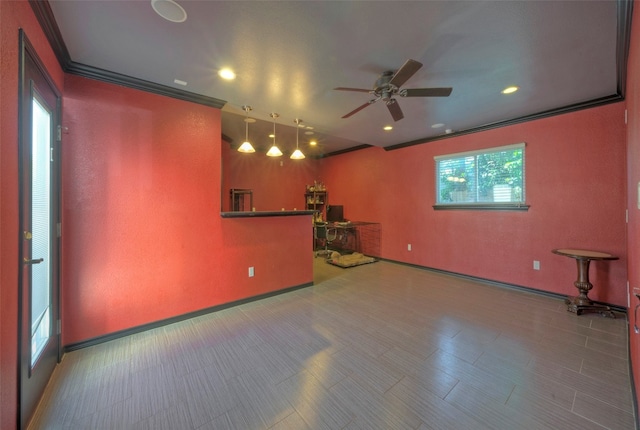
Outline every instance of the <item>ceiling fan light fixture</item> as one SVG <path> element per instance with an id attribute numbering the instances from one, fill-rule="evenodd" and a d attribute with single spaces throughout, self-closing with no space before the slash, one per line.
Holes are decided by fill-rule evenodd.
<path id="1" fill-rule="evenodd" d="M 248 123 L 253 122 L 248 116 L 249 112 L 252 110 L 251 106 L 245 105 L 241 107 L 246 113 L 246 117 L 244 121 L 245 123 L 245 140 L 242 144 L 238 149 L 238 152 L 245 153 L 254 153 L 255 149 L 254 148 L 249 141 L 248 136 Z"/>
<path id="2" fill-rule="evenodd" d="M 279 114 L 275 113 L 271 113 L 270 115 L 273 119 L 273 137 L 274 141 L 272 146 L 269 150 L 266 155 L 270 157 L 278 157 L 284 155 L 281 151 L 276 145 L 275 120 L 279 117 Z"/>
<path id="3" fill-rule="evenodd" d="M 303 154 L 299 148 L 299 130 L 301 126 L 302 128 L 302 120 L 297 118 L 293 121 L 297 124 L 296 131 L 296 150 L 291 154 L 290 158 L 296 160 L 304 159 L 305 155 Z"/>
<path id="4" fill-rule="evenodd" d="M 151 5 L 153 9 L 158 15 L 167 20 L 173 22 L 180 23 L 186 21 L 187 17 L 187 13 L 179 4 L 172 0 L 151 0 Z"/>

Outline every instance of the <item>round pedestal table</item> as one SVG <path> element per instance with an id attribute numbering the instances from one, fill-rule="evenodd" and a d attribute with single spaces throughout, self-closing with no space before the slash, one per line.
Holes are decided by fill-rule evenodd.
<path id="1" fill-rule="evenodd" d="M 603 316 L 615 318 L 615 314 L 612 312 L 610 307 L 602 304 L 594 303 L 588 296 L 588 292 L 594 287 L 589 281 L 589 266 L 591 261 L 596 260 L 616 260 L 619 258 L 607 253 L 589 250 L 571 249 L 553 249 L 553 253 L 575 259 L 576 260 L 578 273 L 574 286 L 579 290 L 579 295 L 574 297 L 569 297 L 564 301 L 567 305 L 567 311 L 580 315 L 586 312 L 595 312 L 599 313 Z"/>

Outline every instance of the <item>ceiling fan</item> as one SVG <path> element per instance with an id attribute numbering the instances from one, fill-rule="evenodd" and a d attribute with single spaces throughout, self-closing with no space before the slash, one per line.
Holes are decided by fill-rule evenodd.
<path id="1" fill-rule="evenodd" d="M 452 91 L 452 87 L 430 88 L 400 89 L 400 87 L 421 68 L 423 64 L 410 58 L 396 71 L 384 71 L 377 80 L 373 90 L 355 88 L 341 87 L 334 88 L 334 90 L 345 91 L 365 92 L 373 95 L 376 97 L 343 116 L 341 118 L 348 118 L 363 109 L 379 100 L 383 100 L 395 122 L 401 120 L 404 116 L 402 111 L 394 96 L 407 97 L 446 97 L 450 95 Z"/>

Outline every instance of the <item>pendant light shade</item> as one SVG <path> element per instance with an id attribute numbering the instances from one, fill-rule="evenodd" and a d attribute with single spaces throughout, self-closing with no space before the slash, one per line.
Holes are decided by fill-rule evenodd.
<path id="1" fill-rule="evenodd" d="M 304 159 L 305 157 L 303 153 L 298 149 L 297 149 L 291 154 L 290 158 L 293 159 L 299 160 L 300 159 Z"/>
<path id="2" fill-rule="evenodd" d="M 275 144 L 269 149 L 268 153 L 267 151 L 267 156 L 274 157 L 278 157 L 283 155 L 283 154 Z"/>
<path id="3" fill-rule="evenodd" d="M 297 124 L 296 131 L 296 150 L 291 154 L 290 158 L 293 159 L 298 160 L 303 159 L 305 158 L 304 154 L 300 151 L 299 146 L 299 130 L 302 120 L 297 118 L 293 121 Z"/>
<path id="4" fill-rule="evenodd" d="M 274 157 L 282 156 L 283 154 L 280 150 L 276 145 L 275 120 L 280 116 L 276 113 L 271 113 L 270 115 L 273 119 L 274 129 L 273 133 L 273 137 L 274 141 L 272 146 L 267 153 L 267 156 Z"/>
<path id="5" fill-rule="evenodd" d="M 249 117 L 249 112 L 253 109 L 249 106 L 246 105 L 241 108 L 246 111 L 245 126 L 245 140 L 242 144 L 238 149 L 239 152 L 244 153 L 254 153 L 255 150 L 249 141 L 248 136 L 248 124 L 251 122 L 255 122 L 255 120 Z"/>
<path id="6" fill-rule="evenodd" d="M 253 153 L 256 151 L 255 150 L 251 144 L 247 141 L 246 141 L 238 148 L 238 152 L 245 153 Z"/>

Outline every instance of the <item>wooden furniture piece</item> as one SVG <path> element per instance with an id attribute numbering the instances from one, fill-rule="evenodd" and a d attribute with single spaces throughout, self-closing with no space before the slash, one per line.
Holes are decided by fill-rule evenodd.
<path id="1" fill-rule="evenodd" d="M 328 202 L 328 196 L 327 191 L 306 191 L 305 194 L 305 206 L 306 210 L 312 210 L 318 212 L 319 216 L 316 220 L 318 221 L 322 220 L 323 222 L 325 219 L 325 209 Z"/>
<path id="2" fill-rule="evenodd" d="M 616 260 L 619 258 L 610 254 L 596 251 L 573 249 L 553 249 L 553 253 L 575 259 L 577 263 L 578 274 L 574 286 L 579 290 L 579 295 L 575 297 L 570 297 L 565 300 L 567 307 L 567 311 L 575 313 L 579 315 L 585 312 L 596 312 L 608 317 L 615 318 L 614 314 L 611 310 L 609 306 L 595 303 L 588 298 L 588 292 L 594 287 L 589 281 L 589 265 L 592 260 Z"/>
<path id="3" fill-rule="evenodd" d="M 252 189 L 243 189 L 231 188 L 230 191 L 230 211 L 252 211 L 253 207 L 253 198 Z M 249 204 L 248 208 L 245 207 L 245 196 L 249 196 Z"/>

